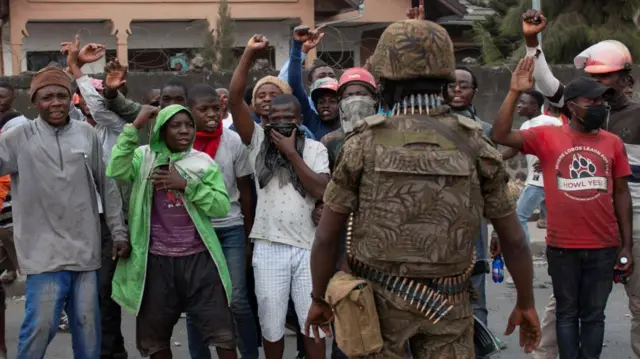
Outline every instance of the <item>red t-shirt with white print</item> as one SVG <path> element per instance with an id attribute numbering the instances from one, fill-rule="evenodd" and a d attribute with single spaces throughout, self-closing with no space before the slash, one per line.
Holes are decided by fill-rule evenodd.
<path id="1" fill-rule="evenodd" d="M 537 156 L 540 162 L 544 179 L 545 200 L 548 213 L 547 222 L 547 245 L 560 248 L 578 248 L 591 249 L 616 247 L 620 244 L 619 231 L 613 203 L 613 179 L 629 176 L 631 172 L 624 146 L 620 138 L 604 130 L 600 130 L 596 133 L 582 133 L 574 130 L 567 125 L 559 127 L 551 126 L 537 127 L 521 131 L 524 140 L 523 153 Z"/>

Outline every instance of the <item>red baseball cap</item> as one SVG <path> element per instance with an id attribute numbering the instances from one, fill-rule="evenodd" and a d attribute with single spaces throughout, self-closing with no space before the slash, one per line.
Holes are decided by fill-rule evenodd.
<path id="1" fill-rule="evenodd" d="M 316 80 L 312 85 L 311 90 L 311 98 L 314 103 L 317 101 L 319 94 L 324 91 L 319 90 L 329 90 L 329 92 L 337 93 L 338 89 L 338 81 L 332 78 L 327 77 Z"/>
<path id="2" fill-rule="evenodd" d="M 375 93 L 377 86 L 375 79 L 371 73 L 365 69 L 360 67 L 356 67 L 348 69 L 344 72 L 340 78 L 339 83 L 338 93 L 340 94 L 344 89 L 348 85 L 355 82 L 360 83 L 370 88 L 373 93 Z"/>

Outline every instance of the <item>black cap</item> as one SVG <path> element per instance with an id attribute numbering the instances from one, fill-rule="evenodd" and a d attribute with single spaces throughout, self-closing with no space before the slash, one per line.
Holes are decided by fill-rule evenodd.
<path id="1" fill-rule="evenodd" d="M 614 89 L 603 85 L 591 78 L 585 77 L 581 77 L 571 81 L 564 89 L 564 98 L 565 102 L 569 101 L 578 97 L 584 97 L 588 99 L 592 99 L 612 94 Z"/>

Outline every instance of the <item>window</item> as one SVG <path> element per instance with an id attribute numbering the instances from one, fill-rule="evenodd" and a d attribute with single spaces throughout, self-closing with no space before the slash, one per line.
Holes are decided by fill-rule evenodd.
<path id="1" fill-rule="evenodd" d="M 105 61 L 108 62 L 116 58 L 117 58 L 117 51 L 115 50 L 106 50 L 105 55 Z"/>
<path id="2" fill-rule="evenodd" d="M 60 53 L 60 51 L 35 51 L 33 52 L 27 52 L 27 71 L 38 71 L 50 64 L 52 62 L 56 62 L 65 67 L 67 66 L 66 60 L 66 56 Z"/>
<path id="3" fill-rule="evenodd" d="M 350 68 L 355 66 L 353 51 L 325 51 L 323 52 L 318 52 L 318 58 L 329 66 L 335 68 L 345 69 Z"/>
<path id="4" fill-rule="evenodd" d="M 266 59 L 273 68 L 275 68 L 275 49 L 271 46 L 266 49 L 257 53 L 255 58 L 256 60 L 261 59 Z M 235 55 L 239 60 L 243 53 L 244 53 L 245 47 L 237 47 L 233 49 Z"/>

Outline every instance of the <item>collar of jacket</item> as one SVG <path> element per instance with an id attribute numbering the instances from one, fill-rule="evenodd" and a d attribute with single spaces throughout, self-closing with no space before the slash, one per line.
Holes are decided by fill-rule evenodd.
<path id="1" fill-rule="evenodd" d="M 56 133 L 62 133 L 66 132 L 73 126 L 73 122 L 69 116 L 67 118 L 67 123 L 62 126 L 53 126 L 48 123 L 39 116 L 38 116 L 35 121 L 37 127 L 45 130 L 55 134 Z"/>

